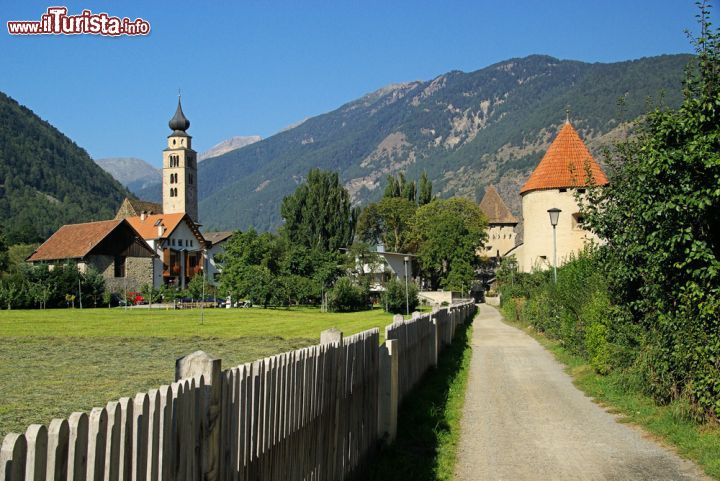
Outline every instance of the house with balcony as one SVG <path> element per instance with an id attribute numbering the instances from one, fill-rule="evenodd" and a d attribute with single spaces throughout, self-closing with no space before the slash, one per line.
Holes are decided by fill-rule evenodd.
<path id="1" fill-rule="evenodd" d="M 187 213 L 180 213 L 145 215 L 130 217 L 124 219 L 137 231 L 156 254 L 153 278 L 153 286 L 158 287 L 164 285 L 173 286 L 183 289 L 195 275 L 202 275 L 205 264 L 206 242 L 197 225 Z"/>

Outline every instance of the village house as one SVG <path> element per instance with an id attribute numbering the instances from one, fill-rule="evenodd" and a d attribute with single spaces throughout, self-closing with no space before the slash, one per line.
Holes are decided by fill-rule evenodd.
<path id="1" fill-rule="evenodd" d="M 515 256 L 520 271 L 529 272 L 535 269 L 544 269 L 552 267 L 553 259 L 553 229 L 548 211 L 552 209 L 560 209 L 556 228 L 557 245 L 556 250 L 558 267 L 579 252 L 590 242 L 597 241 L 597 237 L 583 228 L 583 220 L 575 194 L 584 195 L 589 185 L 603 186 L 608 184 L 608 179 L 598 163 L 593 158 L 588 149 L 568 119 L 540 162 L 521 189 L 524 236 L 524 242 L 509 253 Z"/>
<path id="2" fill-rule="evenodd" d="M 232 237 L 234 233 L 229 231 L 220 232 L 209 232 L 203 233 L 207 246 L 205 267 L 206 265 L 206 277 L 209 283 L 214 285 L 218 282 L 221 270 L 220 263 L 216 260 L 216 256 L 224 253 L 226 242 Z"/>
<path id="3" fill-rule="evenodd" d="M 483 249 L 478 252 L 479 255 L 486 257 L 499 259 L 506 256 L 508 252 L 514 248 L 517 240 L 516 227 L 518 223 L 517 219 L 512 213 L 498 193 L 494 186 L 490 185 L 486 187 L 485 193 L 479 205 L 480 210 L 484 213 L 488 220 L 487 240 Z"/>
<path id="4" fill-rule="evenodd" d="M 59 265 L 73 264 L 83 273 L 92 268 L 101 274 L 105 281 L 106 287 L 110 292 L 122 292 L 128 290 L 137 290 L 144 285 L 153 283 L 153 265 L 156 255 L 136 230 L 124 219 L 67 225 L 63 226 L 29 256 L 26 261 L 34 265 L 45 264 L 51 269 Z"/>
<path id="5" fill-rule="evenodd" d="M 152 284 L 156 287 L 167 285 L 184 288 L 194 275 L 202 275 L 205 261 L 205 251 L 206 243 L 196 224 L 186 213 L 180 213 L 145 215 L 130 217 L 126 219 L 142 237 L 156 255 L 154 263 Z"/>

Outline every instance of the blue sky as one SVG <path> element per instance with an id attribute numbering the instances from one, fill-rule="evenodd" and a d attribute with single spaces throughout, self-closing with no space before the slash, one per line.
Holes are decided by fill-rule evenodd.
<path id="1" fill-rule="evenodd" d="M 201 151 L 230 136 L 258 134 L 266 137 L 299 120 L 325 112 L 390 83 L 430 79 L 449 70 L 473 71 L 505 59 L 537 53 L 590 62 L 611 62 L 661 54 L 692 51 L 683 30 L 695 30 L 696 9 L 692 0 L 514 1 L 284 1 L 150 1 L 42 3 L 32 0 L 2 1 L 0 12 L 1 91 L 18 100 L 85 148 L 93 157 L 136 156 L 159 166 L 168 122 L 175 109 L 178 88 L 182 89 L 184 110 L 190 121 L 196 150 Z M 85 9 L 133 19 L 141 17 L 150 22 L 152 31 L 148 37 L 48 36 L 9 36 L 6 25 L 7 20 L 38 20 L 49 6 L 66 5 L 72 15 Z"/>

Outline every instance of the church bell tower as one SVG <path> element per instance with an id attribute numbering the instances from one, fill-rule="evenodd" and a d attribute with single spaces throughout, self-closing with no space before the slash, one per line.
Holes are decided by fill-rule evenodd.
<path id="1" fill-rule="evenodd" d="M 194 222 L 198 222 L 197 165 L 197 154 L 192 148 L 192 137 L 185 132 L 190 127 L 190 121 L 186 118 L 182 110 L 180 98 L 178 96 L 178 104 L 175 114 L 169 122 L 169 126 L 172 132 L 168 137 L 167 147 L 163 152 L 163 213 L 167 214 L 174 213 L 187 213 Z"/>

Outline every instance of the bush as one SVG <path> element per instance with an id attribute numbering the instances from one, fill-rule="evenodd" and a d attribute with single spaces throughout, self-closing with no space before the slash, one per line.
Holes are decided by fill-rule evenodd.
<path id="1" fill-rule="evenodd" d="M 333 312 L 351 312 L 370 309 L 371 305 L 369 299 L 369 290 L 365 287 L 356 285 L 349 277 L 342 277 L 336 281 L 335 285 L 328 293 L 327 297 L 328 309 Z"/>
<path id="2" fill-rule="evenodd" d="M 386 311 L 391 313 L 402 314 L 406 313 L 406 298 L 405 283 L 393 278 L 385 286 L 386 290 L 383 294 L 382 301 Z M 409 308 L 410 312 L 414 311 L 419 303 L 417 295 L 418 291 L 417 286 L 413 283 L 409 281 L 407 296 L 409 303 Z"/>

